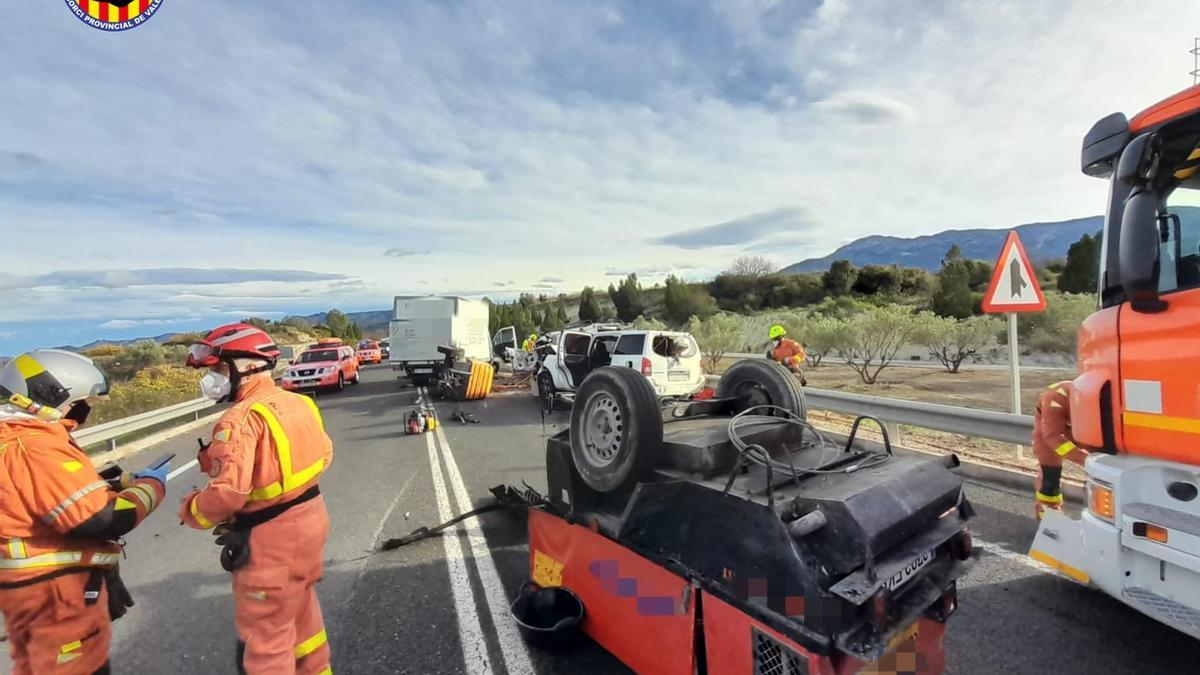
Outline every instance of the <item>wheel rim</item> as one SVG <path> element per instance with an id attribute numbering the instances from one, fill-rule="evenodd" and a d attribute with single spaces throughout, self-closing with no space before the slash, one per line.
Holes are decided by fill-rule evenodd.
<path id="1" fill-rule="evenodd" d="M 584 417 L 584 450 L 590 462 L 597 467 L 607 466 L 615 460 L 624 436 L 624 420 L 615 398 L 605 394 L 600 394 L 589 401 Z"/>

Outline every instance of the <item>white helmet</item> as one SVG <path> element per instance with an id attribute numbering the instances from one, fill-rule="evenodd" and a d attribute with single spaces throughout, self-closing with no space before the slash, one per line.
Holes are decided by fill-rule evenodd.
<path id="1" fill-rule="evenodd" d="M 107 379 L 90 358 L 69 351 L 56 349 L 39 349 L 18 356 L 0 369 L 0 412 L 25 412 L 49 419 L 65 416 L 82 424 L 89 409 L 86 399 L 107 395 L 109 391 Z M 39 413 L 39 407 L 57 411 L 59 415 Z"/>

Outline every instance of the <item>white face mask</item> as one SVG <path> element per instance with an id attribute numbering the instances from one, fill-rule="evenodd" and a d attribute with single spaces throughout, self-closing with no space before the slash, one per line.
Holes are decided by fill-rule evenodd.
<path id="1" fill-rule="evenodd" d="M 215 401 L 219 401 L 230 393 L 231 385 L 230 379 L 224 375 L 218 372 L 211 370 L 204 375 L 200 381 L 200 390 L 203 397 Z"/>

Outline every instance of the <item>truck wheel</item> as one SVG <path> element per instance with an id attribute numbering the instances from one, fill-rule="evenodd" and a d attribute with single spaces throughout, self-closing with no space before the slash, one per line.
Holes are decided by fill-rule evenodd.
<path id="1" fill-rule="evenodd" d="M 625 368 L 609 366 L 596 369 L 585 379 L 576 396 L 570 419 L 570 441 L 573 461 L 583 481 L 592 489 L 602 492 L 612 492 L 631 487 L 649 475 L 657 465 L 663 442 L 663 423 L 661 410 L 655 393 L 649 382 L 640 372 Z"/>
<path id="2" fill-rule="evenodd" d="M 498 374 L 501 368 L 501 362 L 498 360 L 493 360 L 491 364 L 493 371 L 493 375 Z"/>
<path id="3" fill-rule="evenodd" d="M 749 359 L 737 362 L 723 374 L 719 382 L 716 395 L 720 398 L 736 398 L 740 400 L 734 407 L 735 414 L 751 407 L 762 405 L 774 405 L 794 413 L 803 420 L 806 416 L 806 407 L 803 393 L 794 374 L 782 365 L 772 361 Z M 777 411 L 769 414 L 781 416 Z"/>

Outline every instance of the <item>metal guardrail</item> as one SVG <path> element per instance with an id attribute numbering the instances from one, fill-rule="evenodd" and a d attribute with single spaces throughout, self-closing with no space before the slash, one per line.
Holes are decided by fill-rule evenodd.
<path id="1" fill-rule="evenodd" d="M 802 390 L 808 408 L 858 416 L 864 415 L 874 417 L 894 428 L 890 432 L 895 442 L 898 438 L 893 425 L 904 425 L 1029 446 L 1033 429 L 1033 416 L 890 398 L 806 387 Z M 709 376 L 709 382 L 715 385 L 719 380 L 719 376 Z"/>
<path id="2" fill-rule="evenodd" d="M 863 415 L 874 417 L 886 423 L 899 424 L 1028 446 L 1033 430 L 1032 416 L 873 396 L 805 387 L 804 391 L 806 403 L 809 408 L 858 416 Z"/>
<path id="3" fill-rule="evenodd" d="M 154 410 L 94 426 L 81 429 L 73 434 L 76 441 L 83 447 L 107 441 L 109 451 L 117 449 L 117 438 L 161 424 L 187 417 L 198 420 L 202 413 L 216 405 L 213 401 L 203 398 L 193 400 Z"/>

